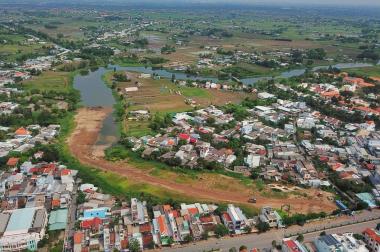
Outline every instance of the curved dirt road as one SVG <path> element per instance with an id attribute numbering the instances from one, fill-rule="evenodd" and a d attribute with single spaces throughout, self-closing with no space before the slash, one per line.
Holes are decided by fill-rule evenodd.
<path id="1" fill-rule="evenodd" d="M 133 167 L 126 162 L 112 162 L 105 160 L 102 156 L 103 150 L 108 146 L 94 146 L 103 121 L 108 114 L 111 113 L 111 109 L 99 108 L 80 108 L 75 118 L 76 128 L 68 140 L 68 145 L 71 152 L 81 163 L 103 170 L 113 172 L 122 175 L 135 182 L 145 183 L 166 189 L 173 192 L 183 194 L 193 198 L 213 201 L 218 202 L 229 202 L 242 204 L 246 204 L 249 197 L 249 192 L 233 191 L 225 191 L 223 188 L 217 189 L 207 187 L 207 181 L 201 181 L 189 184 L 181 184 L 169 179 L 164 179 L 150 175 L 149 171 Z M 251 206 L 259 207 L 268 205 L 274 207 L 279 208 L 284 204 L 290 204 L 292 212 L 317 212 L 322 211 L 329 212 L 336 208 L 333 203 L 325 198 L 293 198 L 281 199 L 267 198 L 257 195 L 257 203 Z"/>

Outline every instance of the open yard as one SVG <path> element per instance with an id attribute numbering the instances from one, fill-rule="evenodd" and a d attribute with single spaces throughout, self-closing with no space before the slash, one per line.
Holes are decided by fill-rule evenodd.
<path id="1" fill-rule="evenodd" d="M 67 91 L 70 87 L 70 82 L 74 75 L 74 73 L 63 72 L 49 71 L 45 71 L 47 72 L 43 72 L 40 76 L 33 77 L 32 79 L 24 81 L 23 84 L 25 88 L 29 90 L 36 89 L 37 89 L 45 91 Z"/>

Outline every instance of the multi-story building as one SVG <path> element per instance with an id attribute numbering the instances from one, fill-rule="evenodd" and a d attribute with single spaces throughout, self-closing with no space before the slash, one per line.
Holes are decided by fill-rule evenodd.
<path id="1" fill-rule="evenodd" d="M 367 228 L 363 233 L 364 237 L 364 240 L 369 248 L 371 252 L 380 252 L 380 234 L 378 231 L 373 229 Z"/>
<path id="2" fill-rule="evenodd" d="M 275 210 L 274 210 L 270 207 L 263 207 L 259 216 L 261 222 L 267 223 L 271 228 L 274 227 L 278 227 L 278 218 L 276 214 L 275 215 Z"/>
<path id="3" fill-rule="evenodd" d="M 314 240 L 314 243 L 316 247 L 318 252 L 341 252 L 343 251 L 343 247 L 342 245 L 333 235 L 329 234 L 330 235 L 325 235 L 321 236 Z"/>
<path id="4" fill-rule="evenodd" d="M 43 207 L 37 207 L 33 208 L 27 208 L 4 211 L 0 216 L 0 229 L 1 227 L 0 234 L 2 234 L 0 241 L 0 251 L 20 251 L 22 250 L 37 251 L 37 246 L 38 242 L 42 239 L 45 234 L 45 231 L 48 219 L 47 216 L 47 210 Z"/>
<path id="5" fill-rule="evenodd" d="M 289 238 L 287 239 L 283 239 L 281 249 L 282 252 L 306 252 L 308 251 L 301 243 L 296 240 L 293 240 Z"/>
<path id="6" fill-rule="evenodd" d="M 227 212 L 231 219 L 233 227 L 233 229 L 235 232 L 236 233 L 241 233 L 246 226 L 247 224 L 247 218 L 243 213 L 240 208 L 233 206 L 235 205 L 229 204 L 227 210 Z"/>

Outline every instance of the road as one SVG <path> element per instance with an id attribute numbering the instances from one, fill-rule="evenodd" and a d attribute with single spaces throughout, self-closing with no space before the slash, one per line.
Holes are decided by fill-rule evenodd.
<path id="1" fill-rule="evenodd" d="M 249 249 L 258 248 L 262 250 L 268 249 L 272 247 L 272 241 L 276 240 L 278 245 L 284 237 L 296 236 L 298 232 L 303 233 L 307 232 L 304 236 L 304 240 L 307 242 L 313 241 L 323 230 L 327 233 L 343 233 L 348 232 L 361 233 L 366 227 L 375 227 L 380 221 L 380 211 L 374 211 L 372 212 L 366 211 L 359 215 L 351 217 L 343 217 L 336 219 L 319 223 L 309 223 L 303 227 L 293 226 L 287 229 L 274 229 L 265 233 L 259 234 L 252 234 L 235 237 L 231 237 L 220 239 L 212 238 L 206 241 L 197 242 L 183 247 L 166 248 L 161 251 L 175 252 L 177 251 L 186 252 L 209 251 L 213 249 L 221 249 L 221 251 L 227 251 L 233 247 L 239 248 L 242 245 L 246 245 Z M 370 218 L 377 218 L 379 219 L 352 224 L 349 223 L 368 220 Z"/>
<path id="2" fill-rule="evenodd" d="M 75 225 L 77 206 L 77 185 L 75 184 L 73 189 L 72 200 L 69 206 L 68 213 L 67 225 L 66 227 L 64 241 L 64 245 L 63 252 L 68 251 L 72 251 L 72 239 L 74 235 L 75 229 Z"/>

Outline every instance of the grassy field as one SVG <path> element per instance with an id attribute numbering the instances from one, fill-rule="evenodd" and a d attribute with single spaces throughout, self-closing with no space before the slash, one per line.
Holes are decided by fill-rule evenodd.
<path id="1" fill-rule="evenodd" d="M 376 77 L 380 78 L 380 65 L 378 65 L 376 66 L 370 67 L 358 68 L 344 69 L 345 72 L 351 73 L 355 73 L 357 74 L 366 76 L 371 77 Z"/>
<path id="2" fill-rule="evenodd" d="M 40 76 L 33 77 L 32 79 L 24 81 L 23 84 L 24 88 L 28 90 L 37 89 L 44 91 L 66 91 L 70 89 L 71 87 L 71 83 L 76 73 L 77 72 L 63 72 L 49 71 L 45 71 L 47 72 L 43 72 Z"/>
<path id="3" fill-rule="evenodd" d="M 199 107 L 203 107 L 212 104 L 221 105 L 230 102 L 238 103 L 246 97 L 254 97 L 250 94 L 239 92 L 232 92 L 216 90 L 210 90 L 198 88 L 177 86 L 170 81 L 163 78 L 159 80 L 147 79 L 139 79 L 137 73 L 128 73 L 129 78 L 131 78 L 130 82 L 116 82 L 116 88 L 122 91 L 127 87 L 135 86 L 135 82 L 140 82 L 141 84 L 139 91 L 127 94 L 125 103 L 128 104 L 128 111 L 143 109 L 149 110 L 151 114 L 188 111 L 193 109 L 191 106 L 185 103 L 185 99 L 193 99 Z M 148 121 L 125 121 L 124 124 L 125 133 L 131 136 L 142 136 L 151 133 L 151 131 L 148 127 L 149 123 Z M 103 76 L 103 80 L 111 86 L 113 75 L 113 71 L 109 71 Z"/>

